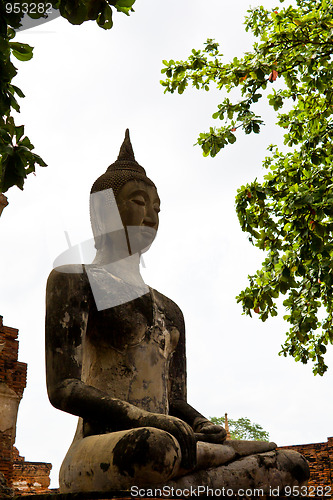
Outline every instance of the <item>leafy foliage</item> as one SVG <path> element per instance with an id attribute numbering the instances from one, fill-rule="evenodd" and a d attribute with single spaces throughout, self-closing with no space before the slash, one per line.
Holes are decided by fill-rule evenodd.
<path id="1" fill-rule="evenodd" d="M 328 369 L 323 358 L 329 344 L 333 344 L 333 188 L 332 173 L 333 151 L 333 90 L 332 86 L 333 68 L 333 4 L 331 0 L 297 0 L 297 6 L 276 7 L 270 10 L 260 7 L 250 10 L 244 26 L 260 40 L 241 59 L 235 58 L 228 64 L 223 63 L 218 44 L 212 40 L 207 41 L 203 50 L 193 50 L 187 61 L 164 61 L 165 91 L 182 93 L 191 81 L 195 88 L 209 90 L 211 83 L 228 92 L 238 87 L 241 99 L 235 103 L 225 97 L 212 117 L 223 121 L 223 125 L 200 135 L 198 141 L 205 155 L 214 156 L 228 144 L 236 142 L 236 129 L 242 129 L 247 134 L 260 132 L 263 121 L 254 111 L 256 103 L 266 97 L 270 106 L 277 112 L 277 125 L 285 130 L 283 151 L 273 144 L 268 147 L 269 153 L 263 165 L 268 171 L 262 183 L 255 181 L 240 188 L 236 198 L 236 209 L 242 230 L 248 233 L 251 243 L 268 253 L 261 269 L 249 279 L 249 286 L 237 296 L 245 314 L 257 313 L 262 321 L 277 314 L 276 299 L 282 294 L 287 296 L 283 303 L 288 313 L 284 317 L 291 325 L 280 354 L 293 356 L 296 361 L 313 362 L 313 373 L 322 375 Z"/>
<path id="2" fill-rule="evenodd" d="M 11 60 L 11 54 L 21 60 L 27 60 L 31 59 L 33 50 L 29 45 L 11 41 L 15 35 L 14 29 L 8 27 L 5 18 L 4 12 L 1 12 L 0 17 L 0 192 L 6 192 L 11 186 L 16 185 L 21 189 L 23 189 L 24 180 L 28 174 L 35 171 L 35 164 L 45 166 L 44 161 L 37 155 L 32 152 L 33 146 L 28 138 L 24 136 L 24 126 L 16 126 L 11 113 L 12 108 L 19 113 L 20 108 L 15 96 L 24 97 L 23 92 L 17 87 L 11 83 L 17 72 Z M 20 22 L 12 14 L 8 21 L 17 28 Z"/>
<path id="3" fill-rule="evenodd" d="M 67 19 L 71 24 L 81 24 L 85 21 L 90 20 L 96 20 L 99 26 L 105 29 L 110 29 L 113 25 L 112 14 L 112 10 L 111 6 L 115 8 L 118 12 L 122 12 L 128 15 L 133 9 L 132 7 L 136 0 L 61 0 L 56 2 L 54 2 L 55 7 L 59 8 L 61 15 Z"/>
<path id="4" fill-rule="evenodd" d="M 0 193 L 6 192 L 10 188 L 15 185 L 23 189 L 25 179 L 29 173 L 35 172 L 36 164 L 46 166 L 45 162 L 36 154 L 31 151 L 35 148 L 24 134 L 24 125 L 17 126 L 12 115 L 12 109 L 19 113 L 20 107 L 16 99 L 17 96 L 23 98 L 24 94 L 19 88 L 12 84 L 12 80 L 17 75 L 17 70 L 13 64 L 11 56 L 21 61 L 29 61 L 33 55 L 33 48 L 26 44 L 14 41 L 15 31 L 21 26 L 24 13 L 23 9 L 6 9 L 7 2 L 0 0 Z M 109 29 L 113 26 L 112 17 L 112 6 L 118 11 L 129 15 L 135 0 L 57 0 L 52 2 L 53 7 L 60 10 L 61 15 L 67 19 L 73 24 L 79 24 L 88 20 L 95 20 L 99 26 L 105 29 Z M 29 13 L 30 17 L 37 18 L 45 17 L 46 6 L 34 15 Z M 47 3 L 43 0 L 39 0 L 38 4 Z M 15 6 L 19 5 L 18 1 Z"/>
<path id="5" fill-rule="evenodd" d="M 255 423 L 251 423 L 250 419 L 243 417 L 236 420 L 228 419 L 230 434 L 231 439 L 240 440 L 248 440 L 269 441 L 269 433 L 263 430 L 262 426 Z M 225 417 L 210 417 L 210 420 L 215 424 L 225 426 Z"/>

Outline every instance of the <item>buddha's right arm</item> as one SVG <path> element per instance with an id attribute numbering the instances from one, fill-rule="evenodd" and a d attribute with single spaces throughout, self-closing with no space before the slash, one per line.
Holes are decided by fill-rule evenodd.
<path id="1" fill-rule="evenodd" d="M 109 396 L 102 391 L 86 384 L 77 379 L 64 379 L 58 384 L 47 388 L 52 405 L 61 410 L 81 417 L 89 421 L 104 424 L 108 427 L 112 427 L 116 430 L 133 428 L 142 426 L 145 418 L 148 413 L 129 403 Z"/>

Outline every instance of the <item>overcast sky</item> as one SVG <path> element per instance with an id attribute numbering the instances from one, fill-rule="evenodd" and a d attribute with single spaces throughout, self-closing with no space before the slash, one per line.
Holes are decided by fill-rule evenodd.
<path id="1" fill-rule="evenodd" d="M 332 367 L 323 378 L 313 376 L 311 367 L 277 356 L 288 326 L 282 319 L 283 313 L 265 323 L 244 316 L 234 297 L 247 285 L 247 275 L 256 271 L 265 255 L 251 245 L 239 226 L 234 207 L 234 198 L 241 185 L 263 176 L 262 162 L 268 144 L 279 141 L 282 134 L 274 126 L 274 115 L 262 107 L 267 125 L 259 136 L 244 136 L 237 130 L 237 142 L 213 159 L 203 157 L 199 146 L 193 146 L 200 131 L 217 124 L 211 117 L 222 97 L 217 91 L 201 92 L 190 90 L 181 95 L 164 94 L 160 84 L 162 60 L 187 58 L 192 48 L 200 48 L 208 37 L 219 40 L 226 62 L 250 49 L 251 37 L 242 25 L 249 1 L 226 2 L 219 0 L 171 0 L 164 2 L 137 0 L 134 13 L 128 18 L 121 14 L 114 15 L 114 29 L 105 32 L 92 22 L 74 27 L 61 18 L 16 35 L 18 40 L 35 46 L 33 61 L 16 64 L 20 73 L 14 81 L 25 93 L 17 123 L 25 125 L 27 134 L 48 166 L 29 176 L 23 192 L 13 187 L 7 194 L 10 203 L 1 216 L 0 311 L 5 325 L 19 329 L 19 360 L 28 363 L 28 382 L 19 411 L 16 445 L 26 460 L 52 462 L 52 486 L 56 487 L 59 467 L 74 434 L 76 418 L 53 408 L 46 396 L 44 357 L 45 284 L 54 260 L 67 247 L 65 235 L 67 230 L 72 244 L 91 238 L 88 207 L 91 184 L 117 157 L 125 129 L 129 127 L 136 158 L 157 186 L 161 200 L 160 229 L 154 244 L 144 258 L 147 267 L 142 272 L 147 283 L 175 301 L 183 311 L 187 327 L 188 402 L 207 417 L 228 414 L 230 418 L 247 417 L 263 426 L 279 446 L 324 441 L 332 434 Z M 266 0 L 258 3 L 275 8 L 275 1 Z M 333 368 L 331 351 L 326 359 Z"/>

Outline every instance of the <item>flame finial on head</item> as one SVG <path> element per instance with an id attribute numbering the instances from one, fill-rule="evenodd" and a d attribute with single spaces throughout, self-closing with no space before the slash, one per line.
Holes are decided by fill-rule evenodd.
<path id="1" fill-rule="evenodd" d="M 122 186 L 127 182 L 131 180 L 142 180 L 150 185 L 155 185 L 147 176 L 145 170 L 135 159 L 134 153 L 129 134 L 129 129 L 126 129 L 124 141 L 121 146 L 117 160 L 108 167 L 105 173 L 100 176 L 94 183 L 91 190 L 91 193 L 97 192 L 106 189 L 112 188 L 115 198 Z"/>
<path id="2" fill-rule="evenodd" d="M 130 139 L 129 133 L 129 129 L 126 129 L 125 133 L 125 137 L 120 149 L 118 157 L 116 161 L 108 167 L 107 172 L 121 169 L 126 171 L 127 169 L 139 172 L 145 175 L 145 171 L 143 167 L 139 165 L 139 164 L 135 159 L 133 148 Z"/>
<path id="3" fill-rule="evenodd" d="M 133 148 L 130 140 L 129 129 L 127 128 L 125 132 L 125 137 L 120 149 L 119 154 L 117 160 L 124 161 L 124 160 L 131 161 L 136 161 L 135 158 Z"/>

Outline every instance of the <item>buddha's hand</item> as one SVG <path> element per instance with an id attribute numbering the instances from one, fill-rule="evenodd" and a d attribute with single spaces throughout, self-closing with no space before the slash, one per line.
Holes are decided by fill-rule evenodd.
<path id="1" fill-rule="evenodd" d="M 202 441 L 211 443 L 215 443 L 219 444 L 224 442 L 228 433 L 225 430 L 222 426 L 213 424 L 212 422 L 205 418 L 197 417 L 194 421 L 193 425 L 193 429 L 195 433 L 196 441 Z"/>
<path id="2" fill-rule="evenodd" d="M 181 468 L 187 470 L 192 470 L 196 465 L 196 439 L 193 431 L 190 425 L 189 425 L 182 420 L 178 418 L 168 415 L 152 413 L 147 413 L 144 417 L 140 419 L 140 424 L 147 426 L 154 427 L 165 431 L 171 434 L 177 441 L 181 449 L 182 458 L 181 461 Z"/>

